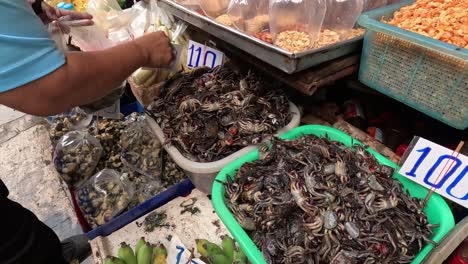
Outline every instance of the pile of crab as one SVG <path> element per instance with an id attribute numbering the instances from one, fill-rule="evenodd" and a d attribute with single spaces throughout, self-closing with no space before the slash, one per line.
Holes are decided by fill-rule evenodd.
<path id="1" fill-rule="evenodd" d="M 244 74 L 239 72 L 229 65 L 212 68 L 199 68 L 189 73 L 178 74 L 163 85 L 158 99 L 148 106 L 147 112 L 163 130 L 168 143 L 172 144 L 187 158 L 197 162 L 209 162 L 221 159 L 235 152 L 248 145 L 260 143 L 265 136 L 271 135 L 281 128 L 287 125 L 291 119 L 289 108 L 289 102 L 283 91 L 272 82 L 251 71 Z"/>
<path id="2" fill-rule="evenodd" d="M 361 146 L 347 147 L 340 143 L 310 135 L 291 141 L 272 139 L 270 147 L 262 145 L 259 150 L 260 159 L 243 165 L 225 185 L 225 196 L 226 204 L 240 224 L 249 234 L 262 253 L 267 263 L 409 263 L 419 253 L 426 242 L 435 243 L 429 239 L 436 225 L 429 224 L 422 207 L 422 201 L 411 197 L 404 191 L 400 182 L 392 178 L 393 168 L 379 164 L 374 157 Z"/>

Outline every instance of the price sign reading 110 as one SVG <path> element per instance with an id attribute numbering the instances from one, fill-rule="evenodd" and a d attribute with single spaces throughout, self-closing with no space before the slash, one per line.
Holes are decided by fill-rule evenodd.
<path id="1" fill-rule="evenodd" d="M 196 68 L 202 66 L 213 68 L 222 64 L 224 56 L 222 52 L 197 42 L 190 40 L 188 45 L 187 64 L 186 66 L 189 68 Z"/>
<path id="2" fill-rule="evenodd" d="M 420 184 L 429 189 L 433 189 L 441 195 L 467 208 L 468 208 L 468 157 L 461 154 L 454 153 L 454 151 L 436 144 L 428 140 L 419 137 L 414 139 L 413 142 L 417 140 L 399 171 L 400 174 Z"/>

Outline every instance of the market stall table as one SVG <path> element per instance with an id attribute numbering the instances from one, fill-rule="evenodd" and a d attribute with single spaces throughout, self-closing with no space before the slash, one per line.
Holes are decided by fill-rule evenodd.
<path id="1" fill-rule="evenodd" d="M 143 236 L 148 242 L 153 243 L 161 242 L 168 248 L 170 243 L 169 239 L 176 236 L 188 249 L 196 248 L 195 239 L 206 239 L 218 245 L 221 241 L 220 237 L 229 233 L 224 225 L 214 211 L 211 201 L 205 194 L 195 189 L 190 196 L 184 197 L 180 197 L 130 223 L 124 227 L 105 237 L 100 236 L 90 241 L 93 252 L 93 257 L 96 264 L 102 264 L 106 256 L 112 255 L 116 255 L 121 242 L 125 242 L 131 245 L 135 245 L 138 240 Z M 156 212 L 165 213 L 167 217 L 163 224 L 168 226 L 157 227 L 151 232 L 145 232 L 145 218 L 150 214 Z M 193 215 L 190 211 L 182 213 L 184 209 L 180 204 L 189 204 L 195 201 L 192 208 Z"/>

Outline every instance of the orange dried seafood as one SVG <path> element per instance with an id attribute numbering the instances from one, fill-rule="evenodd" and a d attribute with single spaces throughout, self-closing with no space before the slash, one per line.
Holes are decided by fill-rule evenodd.
<path id="1" fill-rule="evenodd" d="M 468 48 L 468 0 L 417 0 L 414 4 L 406 6 L 395 12 L 392 19 L 384 22 L 419 34 L 439 40 L 462 47 Z"/>

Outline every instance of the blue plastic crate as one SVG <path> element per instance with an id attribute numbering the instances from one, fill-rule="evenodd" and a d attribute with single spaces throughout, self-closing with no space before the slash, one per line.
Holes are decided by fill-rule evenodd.
<path id="1" fill-rule="evenodd" d="M 186 179 L 170 187 L 166 190 L 157 195 L 134 208 L 116 217 L 107 223 L 92 230 L 87 233 L 87 237 L 91 240 L 99 236 L 107 236 L 148 213 L 162 206 L 176 198 L 181 196 L 185 196 L 190 194 L 194 187 L 190 180 Z"/>
<path id="2" fill-rule="evenodd" d="M 463 48 L 380 22 L 381 19 L 388 20 L 392 18 L 394 12 L 405 6 L 413 3 L 415 1 L 405 1 L 397 4 L 384 7 L 362 14 L 357 23 L 366 29 L 359 75 L 359 80 L 370 87 L 455 128 L 464 129 L 468 127 L 468 50 Z"/>

